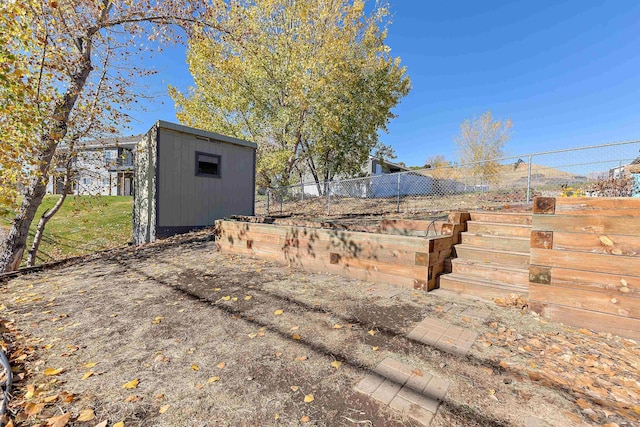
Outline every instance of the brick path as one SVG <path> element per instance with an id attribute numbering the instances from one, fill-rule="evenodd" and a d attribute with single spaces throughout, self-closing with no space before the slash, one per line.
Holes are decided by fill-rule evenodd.
<path id="1" fill-rule="evenodd" d="M 427 318 L 420 323 L 408 334 L 408 338 L 412 339 L 437 348 L 443 351 L 455 354 L 461 356 L 465 356 L 469 351 L 477 336 L 477 332 L 459 327 L 450 325 L 437 319 Z"/>
<path id="2" fill-rule="evenodd" d="M 440 402 L 444 397 L 449 387 L 449 382 L 429 374 L 414 370 L 408 366 L 392 358 L 386 358 L 375 368 L 373 372 L 366 375 L 356 386 L 356 390 L 368 395 L 382 403 L 388 405 L 392 408 L 400 411 L 407 416 L 426 426 L 430 424 L 436 412 Z"/>
<path id="3" fill-rule="evenodd" d="M 425 426 L 429 426 L 437 410 L 440 403 L 444 398 L 449 387 L 449 381 L 414 369 L 403 363 L 391 358 L 386 358 L 357 384 L 356 390 L 370 396 L 380 402 L 400 412 Z M 426 318 L 415 327 L 407 336 L 408 338 L 462 357 L 467 355 L 478 334 L 471 330 L 451 325 L 438 319 Z M 486 319 L 491 312 L 485 308 L 464 308 L 453 304 L 443 309 L 464 316 L 472 317 L 482 320 Z"/>

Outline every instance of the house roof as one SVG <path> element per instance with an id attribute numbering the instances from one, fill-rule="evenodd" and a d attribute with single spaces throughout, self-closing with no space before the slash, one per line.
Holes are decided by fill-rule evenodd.
<path id="1" fill-rule="evenodd" d="M 257 144 L 253 142 L 247 141 L 213 132 L 203 130 L 161 120 L 157 120 L 155 126 L 162 128 L 206 138 L 212 141 L 223 142 L 240 146 L 256 149 L 258 148 Z"/>
<path id="2" fill-rule="evenodd" d="M 131 149 L 135 147 L 141 139 L 141 135 L 136 135 L 132 136 L 126 136 L 110 138 L 104 138 L 92 140 L 87 141 L 79 144 L 79 148 L 86 150 L 98 149 L 119 148 L 126 148 Z"/>

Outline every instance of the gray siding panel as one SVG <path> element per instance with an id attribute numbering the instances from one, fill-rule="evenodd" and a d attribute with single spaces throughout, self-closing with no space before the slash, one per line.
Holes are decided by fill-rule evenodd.
<path id="1" fill-rule="evenodd" d="M 161 173 L 158 201 L 163 210 L 160 212 L 158 225 L 164 227 L 195 226 L 213 225 L 215 220 L 234 214 L 251 215 L 253 211 L 254 167 L 254 148 L 220 142 L 204 141 L 192 135 L 161 128 L 159 143 L 161 156 L 159 160 Z M 195 175 L 196 170 L 195 151 L 221 155 L 221 178 L 215 178 Z"/>

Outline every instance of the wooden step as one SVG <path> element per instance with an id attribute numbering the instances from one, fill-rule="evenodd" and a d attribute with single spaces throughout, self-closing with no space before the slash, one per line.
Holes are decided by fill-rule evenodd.
<path id="1" fill-rule="evenodd" d="M 486 263 L 458 258 L 451 260 L 452 272 L 458 274 L 480 279 L 493 281 L 497 281 L 513 285 L 528 286 L 529 282 L 529 270 L 526 268 L 521 268 L 502 264 L 492 263 Z"/>
<path id="2" fill-rule="evenodd" d="M 440 289 L 476 296 L 487 299 L 504 298 L 512 294 L 516 294 L 528 296 L 528 287 L 504 283 L 496 281 L 492 281 L 468 277 L 468 276 L 455 273 L 445 274 L 439 277 L 439 285 Z"/>
<path id="3" fill-rule="evenodd" d="M 466 232 L 461 233 L 461 243 L 463 244 L 478 247 L 487 248 L 497 250 L 524 252 L 530 252 L 530 237 L 501 236 L 477 234 Z"/>
<path id="4" fill-rule="evenodd" d="M 532 214 L 530 213 L 495 212 L 487 211 L 470 211 L 470 217 L 472 221 L 498 223 L 519 224 L 530 225 L 532 222 Z"/>
<path id="5" fill-rule="evenodd" d="M 497 250 L 484 247 L 480 247 L 464 244 L 455 245 L 455 249 L 457 258 L 463 258 L 469 260 L 487 263 L 495 263 L 523 268 L 528 268 L 529 266 L 530 255 L 528 252 L 510 251 Z"/>
<path id="6" fill-rule="evenodd" d="M 531 225 L 502 223 L 497 223 L 474 221 L 467 221 L 467 231 L 473 233 L 487 235 L 505 236 L 524 237 L 529 238 L 531 231 Z"/>

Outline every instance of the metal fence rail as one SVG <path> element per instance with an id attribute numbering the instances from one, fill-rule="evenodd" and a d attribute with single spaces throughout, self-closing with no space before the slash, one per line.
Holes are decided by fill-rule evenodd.
<path id="1" fill-rule="evenodd" d="M 268 189 L 256 198 L 256 215 L 311 215 L 315 216 L 357 214 L 414 213 L 455 209 L 469 209 L 531 202 L 534 196 L 638 196 L 640 184 L 640 170 L 633 165 L 639 159 L 640 141 L 636 140 L 570 149 L 558 150 L 507 157 L 475 163 L 409 171 L 404 172 L 322 182 L 304 182 L 286 187 Z"/>

